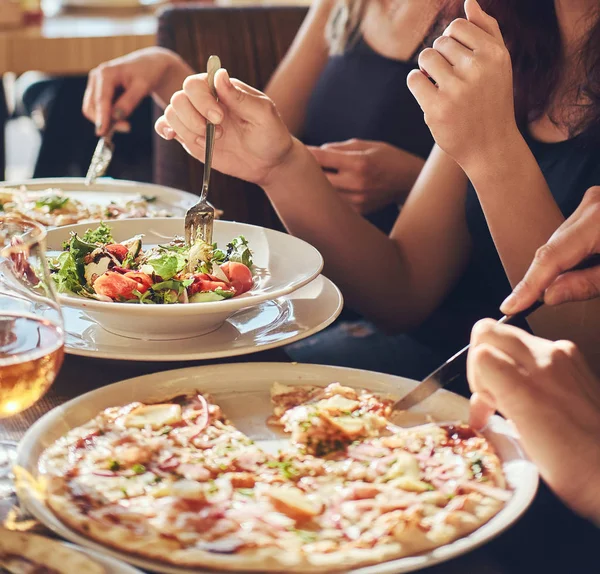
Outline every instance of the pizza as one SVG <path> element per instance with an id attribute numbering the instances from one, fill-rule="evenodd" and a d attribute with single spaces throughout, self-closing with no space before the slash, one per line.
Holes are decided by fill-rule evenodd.
<path id="1" fill-rule="evenodd" d="M 0 572 L 7 572 L 11 574 L 70 574 L 82 572 L 89 574 L 107 574 L 105 569 L 92 559 L 81 553 L 60 543 L 40 536 L 19 532 L 12 531 L 0 528 Z"/>
<path id="2" fill-rule="evenodd" d="M 269 420 L 289 433 L 290 441 L 277 452 L 262 448 L 233 425 L 210 396 L 197 393 L 175 397 L 160 404 L 135 403 L 106 409 L 87 423 L 68 432 L 42 453 L 40 468 L 48 506 L 64 523 L 93 539 L 125 552 L 172 565 L 243 571 L 329 572 L 377 563 L 433 549 L 471 533 L 499 512 L 511 496 L 503 475 L 501 462 L 486 439 L 468 426 L 428 424 L 404 429 L 389 423 L 392 401 L 364 390 L 357 390 L 334 383 L 324 388 L 272 386 L 273 417 Z"/>
<path id="3" fill-rule="evenodd" d="M 292 387 L 276 383 L 271 387 L 271 399 L 274 406 L 274 414 L 269 420 L 270 424 L 282 426 L 290 435 L 292 443 L 309 454 L 321 456 L 340 450 L 356 440 L 380 435 L 381 431 L 390 425 L 389 418 L 393 401 L 378 396 L 365 390 L 358 390 L 335 383 L 326 387 L 300 386 Z"/>
<path id="4" fill-rule="evenodd" d="M 13 213 L 32 219 L 46 226 L 61 226 L 92 221 L 155 217 L 170 217 L 174 214 L 168 210 L 156 206 L 156 197 L 137 195 L 131 196 L 118 203 L 112 201 L 106 205 L 87 201 L 82 202 L 59 189 L 51 188 L 41 191 L 30 191 L 24 188 L 0 188 L 0 212 Z"/>

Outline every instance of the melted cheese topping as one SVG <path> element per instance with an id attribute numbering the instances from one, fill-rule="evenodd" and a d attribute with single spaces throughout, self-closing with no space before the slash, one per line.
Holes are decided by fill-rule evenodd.
<path id="1" fill-rule="evenodd" d="M 139 535 L 168 536 L 183 548 L 196 548 L 216 552 L 235 552 L 265 547 L 314 555 L 379 546 L 427 538 L 441 544 L 450 539 L 458 521 L 466 530 L 469 522 L 487 519 L 502 507 L 507 491 L 497 488 L 499 461 L 484 439 L 466 427 L 443 428 L 432 424 L 390 433 L 384 427 L 390 403 L 369 394 L 333 384 L 324 390 L 277 389 L 274 399 L 304 396 L 310 402 L 292 406 L 282 417 L 296 444 L 275 456 L 264 452 L 223 417 L 217 406 L 193 396 L 155 405 L 134 404 L 106 410 L 84 426 L 72 430 L 43 453 L 40 469 L 49 477 L 52 491 L 66 493 L 89 519 L 132 529 Z M 314 453 L 310 446 L 316 438 L 331 443 L 343 442 L 325 453 Z"/>
<path id="2" fill-rule="evenodd" d="M 354 440 L 378 435 L 388 424 L 386 416 L 389 412 L 391 403 L 366 392 L 358 392 L 351 388 L 334 383 L 323 389 L 311 388 L 307 395 L 303 396 L 301 388 L 296 387 L 286 393 L 280 388 L 272 397 L 273 402 L 283 411 L 279 418 L 285 430 L 290 433 L 293 442 L 311 454 L 324 455 L 341 449 Z M 306 399 L 298 402 L 302 398 Z"/>

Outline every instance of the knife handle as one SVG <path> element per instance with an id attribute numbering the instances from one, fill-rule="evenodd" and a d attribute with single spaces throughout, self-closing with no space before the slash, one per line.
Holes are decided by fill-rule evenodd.
<path id="1" fill-rule="evenodd" d="M 527 318 L 531 314 L 545 304 L 542 298 L 531 305 L 531 306 L 520 312 L 509 316 L 503 316 L 498 322 L 502 324 L 513 324 Z M 588 269 L 593 267 L 600 266 L 600 254 L 596 254 L 587 258 L 569 270 L 564 272 L 565 273 L 572 271 L 576 271 Z"/>

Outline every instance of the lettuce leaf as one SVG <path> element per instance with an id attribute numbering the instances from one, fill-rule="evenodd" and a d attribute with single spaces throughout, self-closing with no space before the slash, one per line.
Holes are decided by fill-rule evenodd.
<path id="1" fill-rule="evenodd" d="M 172 279 L 160 282 L 155 284 L 143 294 L 137 290 L 133 292 L 141 304 L 170 304 L 179 302 L 179 298 L 185 289 L 193 282 L 193 278 L 182 281 Z"/>
<path id="2" fill-rule="evenodd" d="M 164 251 L 170 251 L 185 254 L 189 253 L 189 247 L 184 243 L 182 239 L 175 238 L 171 243 L 165 245 L 161 245 L 157 248 Z"/>
<path id="3" fill-rule="evenodd" d="M 152 288 L 155 291 L 171 290 L 175 290 L 179 293 L 182 293 L 183 289 L 185 288 L 184 283 L 186 282 L 175 280 L 167 280 L 153 285 Z"/>
<path id="4" fill-rule="evenodd" d="M 192 272 L 199 270 L 204 273 L 208 273 L 205 269 L 212 268 L 211 262 L 213 257 L 213 245 L 207 243 L 202 240 L 198 240 L 190 247 L 188 258 L 188 270 Z"/>
<path id="5" fill-rule="evenodd" d="M 167 304 L 174 304 L 179 302 L 179 295 L 171 290 L 165 290 L 158 293 L 162 296 L 162 303 Z"/>
<path id="6" fill-rule="evenodd" d="M 132 292 L 137 298 L 140 304 L 156 304 L 152 297 L 154 293 L 150 290 L 147 290 L 144 294 L 137 290 L 133 290 Z M 128 301 L 131 303 L 135 302 L 135 300 Z"/>
<path id="7" fill-rule="evenodd" d="M 187 260 L 181 253 L 170 251 L 161 251 L 160 253 L 152 255 L 150 258 L 145 261 L 145 264 L 150 265 L 153 269 L 155 274 L 157 275 L 165 281 L 169 280 L 185 268 Z"/>
<path id="8" fill-rule="evenodd" d="M 53 264 L 52 267 L 57 270 L 52 276 L 60 293 L 66 293 L 70 292 L 78 294 L 83 291 L 83 285 L 80 279 L 75 261 L 70 252 L 63 252 Z"/>
<path id="9" fill-rule="evenodd" d="M 98 248 L 96 245 L 83 241 L 77 234 L 73 234 L 67 246 L 67 251 L 71 256 L 74 265 L 81 284 L 85 284 L 85 265 L 84 261 L 86 256 Z"/>
<path id="10" fill-rule="evenodd" d="M 98 244 L 105 245 L 109 244 L 114 243 L 110 228 L 102 222 L 95 230 L 88 229 L 82 237 L 82 241 L 87 243 L 94 244 Z"/>
<path id="11" fill-rule="evenodd" d="M 251 268 L 253 264 L 252 257 L 252 253 L 244 236 L 240 235 L 239 237 L 233 239 L 227 246 L 227 255 L 226 260 L 235 262 L 239 262 Z"/>

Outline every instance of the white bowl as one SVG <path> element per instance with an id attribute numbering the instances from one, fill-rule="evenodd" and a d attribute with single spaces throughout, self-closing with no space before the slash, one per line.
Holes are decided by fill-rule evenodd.
<path id="1" fill-rule="evenodd" d="M 251 290 L 239 296 L 224 301 L 182 304 L 154 305 L 103 302 L 75 295 L 61 294 L 59 298 L 62 305 L 82 310 L 109 332 L 136 339 L 161 340 L 183 339 L 208 333 L 217 329 L 235 312 L 290 293 L 309 283 L 318 276 L 323 266 L 323 260 L 319 252 L 309 244 L 293 236 L 272 230 L 251 225 L 215 220 L 213 240 L 222 248 L 234 238 L 240 235 L 245 236 L 253 253 L 254 269 L 254 285 Z M 182 236 L 184 232 L 184 220 L 180 218 L 116 220 L 108 223 L 116 242 L 120 242 L 138 234 L 143 234 L 143 249 L 168 242 L 176 236 Z M 50 257 L 61 251 L 63 242 L 69 239 L 71 231 L 82 235 L 88 228 L 94 228 L 95 224 L 85 223 L 48 230 L 47 249 Z"/>

